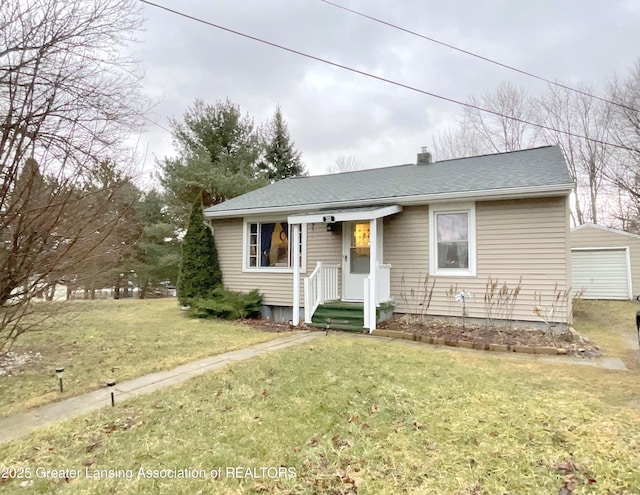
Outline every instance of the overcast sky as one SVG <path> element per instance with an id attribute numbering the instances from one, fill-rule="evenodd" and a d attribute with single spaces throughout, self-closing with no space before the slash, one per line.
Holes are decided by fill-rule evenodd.
<path id="1" fill-rule="evenodd" d="M 184 18 L 150 6 L 144 6 L 146 21 L 142 42 L 136 48 L 145 76 L 144 91 L 159 103 L 150 117 L 168 130 L 168 117 L 180 118 L 197 97 L 211 103 L 228 98 L 259 122 L 267 121 L 280 103 L 291 136 L 311 174 L 324 173 L 339 155 L 353 156 L 366 168 L 411 163 L 422 145 L 432 146 L 434 135 L 460 118 L 462 107 L 288 53 Z M 557 79 L 569 84 L 585 82 L 602 85 L 615 74 L 625 75 L 640 58 L 640 4 L 639 0 L 539 0 L 533 3 L 508 0 L 394 0 L 334 0 L 335 2 L 428 36 L 550 79 Z M 153 0 L 158 3 L 223 26 L 367 72 L 458 100 L 492 91 L 505 81 L 525 88 L 532 94 L 544 93 L 546 84 L 330 6 L 318 0 Z M 174 155 L 170 132 L 151 124 L 138 140 L 139 154 L 146 155 L 145 172 L 151 174 L 156 158 Z"/>

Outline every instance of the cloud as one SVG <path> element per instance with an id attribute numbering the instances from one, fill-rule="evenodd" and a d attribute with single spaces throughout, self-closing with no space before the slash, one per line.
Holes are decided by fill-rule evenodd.
<path id="1" fill-rule="evenodd" d="M 455 105 L 319 63 L 147 6 L 145 39 L 136 49 L 145 71 L 145 90 L 159 100 L 155 116 L 166 126 L 168 117 L 180 117 L 197 96 L 209 102 L 228 98 L 261 122 L 271 117 L 277 104 L 281 104 L 291 135 L 312 173 L 321 173 L 339 154 L 353 155 L 366 165 L 379 166 L 413 161 L 420 146 L 431 143 L 431 137 L 454 120 L 462 110 Z M 440 2 L 378 0 L 374 2 L 340 0 L 342 4 L 437 39 L 553 79 L 602 83 L 616 72 L 623 75 L 637 60 L 639 11 L 629 2 L 607 4 L 606 10 L 591 2 L 544 0 L 530 4 L 505 0 Z M 521 85 L 534 94 L 545 91 L 545 84 L 316 1 L 221 0 L 214 2 L 185 1 L 179 3 L 159 2 L 214 23 L 428 91 L 461 100 L 493 90 L 504 82 Z M 164 130 L 151 125 L 142 138 L 148 145 L 150 156 L 172 155 L 171 138 Z M 147 171 L 153 169 L 153 161 L 148 158 Z"/>

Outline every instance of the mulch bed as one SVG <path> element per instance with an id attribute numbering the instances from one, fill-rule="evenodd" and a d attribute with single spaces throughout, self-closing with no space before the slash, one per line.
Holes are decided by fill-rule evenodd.
<path id="1" fill-rule="evenodd" d="M 379 323 L 378 328 L 382 330 L 392 330 L 410 334 L 440 339 L 447 343 L 463 342 L 473 344 L 475 348 L 488 349 L 490 344 L 509 346 L 510 351 L 516 348 L 548 348 L 565 349 L 567 355 L 583 357 L 597 357 L 602 355 L 598 346 L 579 334 L 574 329 L 560 333 L 550 330 L 509 327 L 502 326 L 458 325 L 440 321 L 423 321 L 417 317 L 403 317 Z"/>
<path id="2" fill-rule="evenodd" d="M 457 325 L 442 321 L 422 321 L 419 317 L 403 316 L 404 317 L 388 320 L 377 325 L 379 330 L 390 330 L 403 333 L 405 338 L 415 335 L 440 339 L 440 343 L 480 349 L 488 349 L 491 344 L 507 346 L 509 351 L 519 349 L 530 348 L 565 349 L 563 354 L 585 358 L 600 357 L 602 354 L 598 346 L 574 331 L 558 334 L 550 330 L 526 328 L 517 328 L 493 327 L 474 325 Z M 263 319 L 242 320 L 244 324 L 260 330 L 272 332 L 288 332 L 298 329 L 287 323 L 278 323 Z M 420 339 L 425 342 L 429 339 Z"/>

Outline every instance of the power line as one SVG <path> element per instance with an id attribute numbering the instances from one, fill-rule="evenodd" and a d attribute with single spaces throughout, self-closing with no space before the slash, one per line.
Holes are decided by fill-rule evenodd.
<path id="1" fill-rule="evenodd" d="M 163 125 L 158 122 L 155 121 L 147 116 L 143 114 L 140 114 L 141 117 L 149 122 L 154 125 L 158 127 L 171 134 L 172 134 L 172 131 Z"/>
<path id="2" fill-rule="evenodd" d="M 493 115 L 554 132 L 604 145 L 622 149 L 629 151 L 633 151 L 633 149 L 628 147 L 588 137 L 541 124 L 529 121 L 488 109 L 472 104 L 434 93 L 412 86 L 379 76 L 294 49 L 222 26 L 214 23 L 155 3 L 148 0 L 139 0 L 143 3 L 211 27 L 243 37 L 269 46 L 313 60 L 364 76 L 373 79 L 452 103 Z"/>
<path id="3" fill-rule="evenodd" d="M 390 22 L 369 15 L 332 2 L 328 0 L 319 0 L 324 3 L 354 14 L 387 26 L 418 37 L 470 56 L 501 67 L 547 83 L 579 94 L 593 98 L 606 103 L 621 107 L 627 110 L 635 111 L 637 110 L 624 104 L 595 95 L 546 78 L 492 59 L 433 38 L 394 24 Z"/>

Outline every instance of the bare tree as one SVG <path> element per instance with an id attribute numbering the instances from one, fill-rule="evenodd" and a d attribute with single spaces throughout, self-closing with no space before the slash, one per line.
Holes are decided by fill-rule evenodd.
<path id="1" fill-rule="evenodd" d="M 532 100 L 524 90 L 507 83 L 501 85 L 495 92 L 491 92 L 479 97 L 473 95 L 467 100 L 474 108 L 465 106 L 463 116 L 457 127 L 440 133 L 434 140 L 434 148 L 439 160 L 484 154 L 518 150 L 534 146 L 539 142 L 539 132 L 537 127 L 524 123 L 533 119 L 535 106 Z M 483 112 L 476 108 L 485 108 L 493 111 L 497 114 Z"/>
<path id="2" fill-rule="evenodd" d="M 538 100 L 539 121 L 548 127 L 556 129 L 558 131 L 543 130 L 544 140 L 550 144 L 560 143 L 567 161 L 570 173 L 577 186 L 574 203 L 575 223 L 580 225 L 586 222 L 599 223 L 599 213 L 602 209 L 599 201 L 608 188 L 612 189 L 605 177 L 606 168 L 611 165 L 614 148 L 601 143 L 609 141 L 613 115 L 612 106 L 588 95 L 594 93 L 594 88 L 581 84 L 582 93 L 577 93 L 555 86 L 550 86 L 546 95 Z M 566 132 L 590 138 L 584 139 L 566 134 Z"/>
<path id="3" fill-rule="evenodd" d="M 640 60 L 630 72 L 626 79 L 620 80 L 616 78 L 610 85 L 611 99 L 622 104 L 613 108 L 614 116 L 611 132 L 611 137 L 616 144 L 623 147 L 616 155 L 615 166 L 607 169 L 606 173 L 607 177 L 619 190 L 620 218 L 624 229 L 634 232 L 639 233 L 640 229 Z"/>
<path id="4" fill-rule="evenodd" d="M 520 150 L 534 146 L 539 142 L 538 136 L 539 132 L 538 128 L 524 122 L 533 121 L 534 107 L 533 102 L 526 92 L 527 91 L 505 82 L 493 93 L 488 93 L 481 97 L 472 96 L 468 102 L 478 107 L 491 109 L 500 115 L 486 113 L 465 106 L 465 125 L 470 128 L 472 134 L 478 137 L 486 146 L 490 153 Z"/>
<path id="5" fill-rule="evenodd" d="M 433 140 L 433 146 L 438 160 L 444 160 L 481 155 L 487 153 L 487 146 L 472 133 L 462 120 L 457 126 L 440 131 Z"/>
<path id="6" fill-rule="evenodd" d="M 0 5 L 0 351 L 5 348 L 20 334 L 38 324 L 41 312 L 33 309 L 32 300 L 42 292 L 76 272 L 78 264 L 93 260 L 118 221 L 107 205 L 117 190 L 97 192 L 85 186 L 93 169 L 106 158 L 121 162 L 126 155 L 122 144 L 132 132 L 140 127 L 142 112 L 146 110 L 145 100 L 140 93 L 140 82 L 131 59 L 122 54 L 142 22 L 140 9 L 134 0 L 4 0 Z"/>
<path id="7" fill-rule="evenodd" d="M 339 155 L 336 159 L 334 163 L 326 167 L 326 174 L 330 174 L 346 172 L 350 172 L 354 171 L 361 170 L 363 167 L 360 161 L 353 155 Z"/>
<path id="8" fill-rule="evenodd" d="M 530 98 L 524 90 L 506 83 L 493 92 L 480 97 L 473 96 L 467 101 L 475 106 L 492 110 L 500 115 L 490 114 L 466 107 L 458 126 L 440 133 L 433 142 L 438 159 L 454 158 L 474 155 L 518 150 L 544 144 L 560 144 L 567 160 L 570 174 L 577 185 L 572 211 L 575 224 L 599 221 L 601 212 L 612 208 L 613 204 L 604 204 L 601 200 L 604 195 L 615 195 L 616 189 L 611 180 L 607 180 L 607 172 L 615 163 L 615 149 L 600 143 L 608 141 L 615 116 L 611 105 L 587 95 L 594 93 L 593 88 L 583 85 L 579 88 L 584 93 L 576 93 L 551 84 L 547 93 L 538 99 Z M 592 140 L 567 135 L 567 133 L 584 136 Z M 628 177 L 629 189 L 633 188 L 633 181 Z"/>

